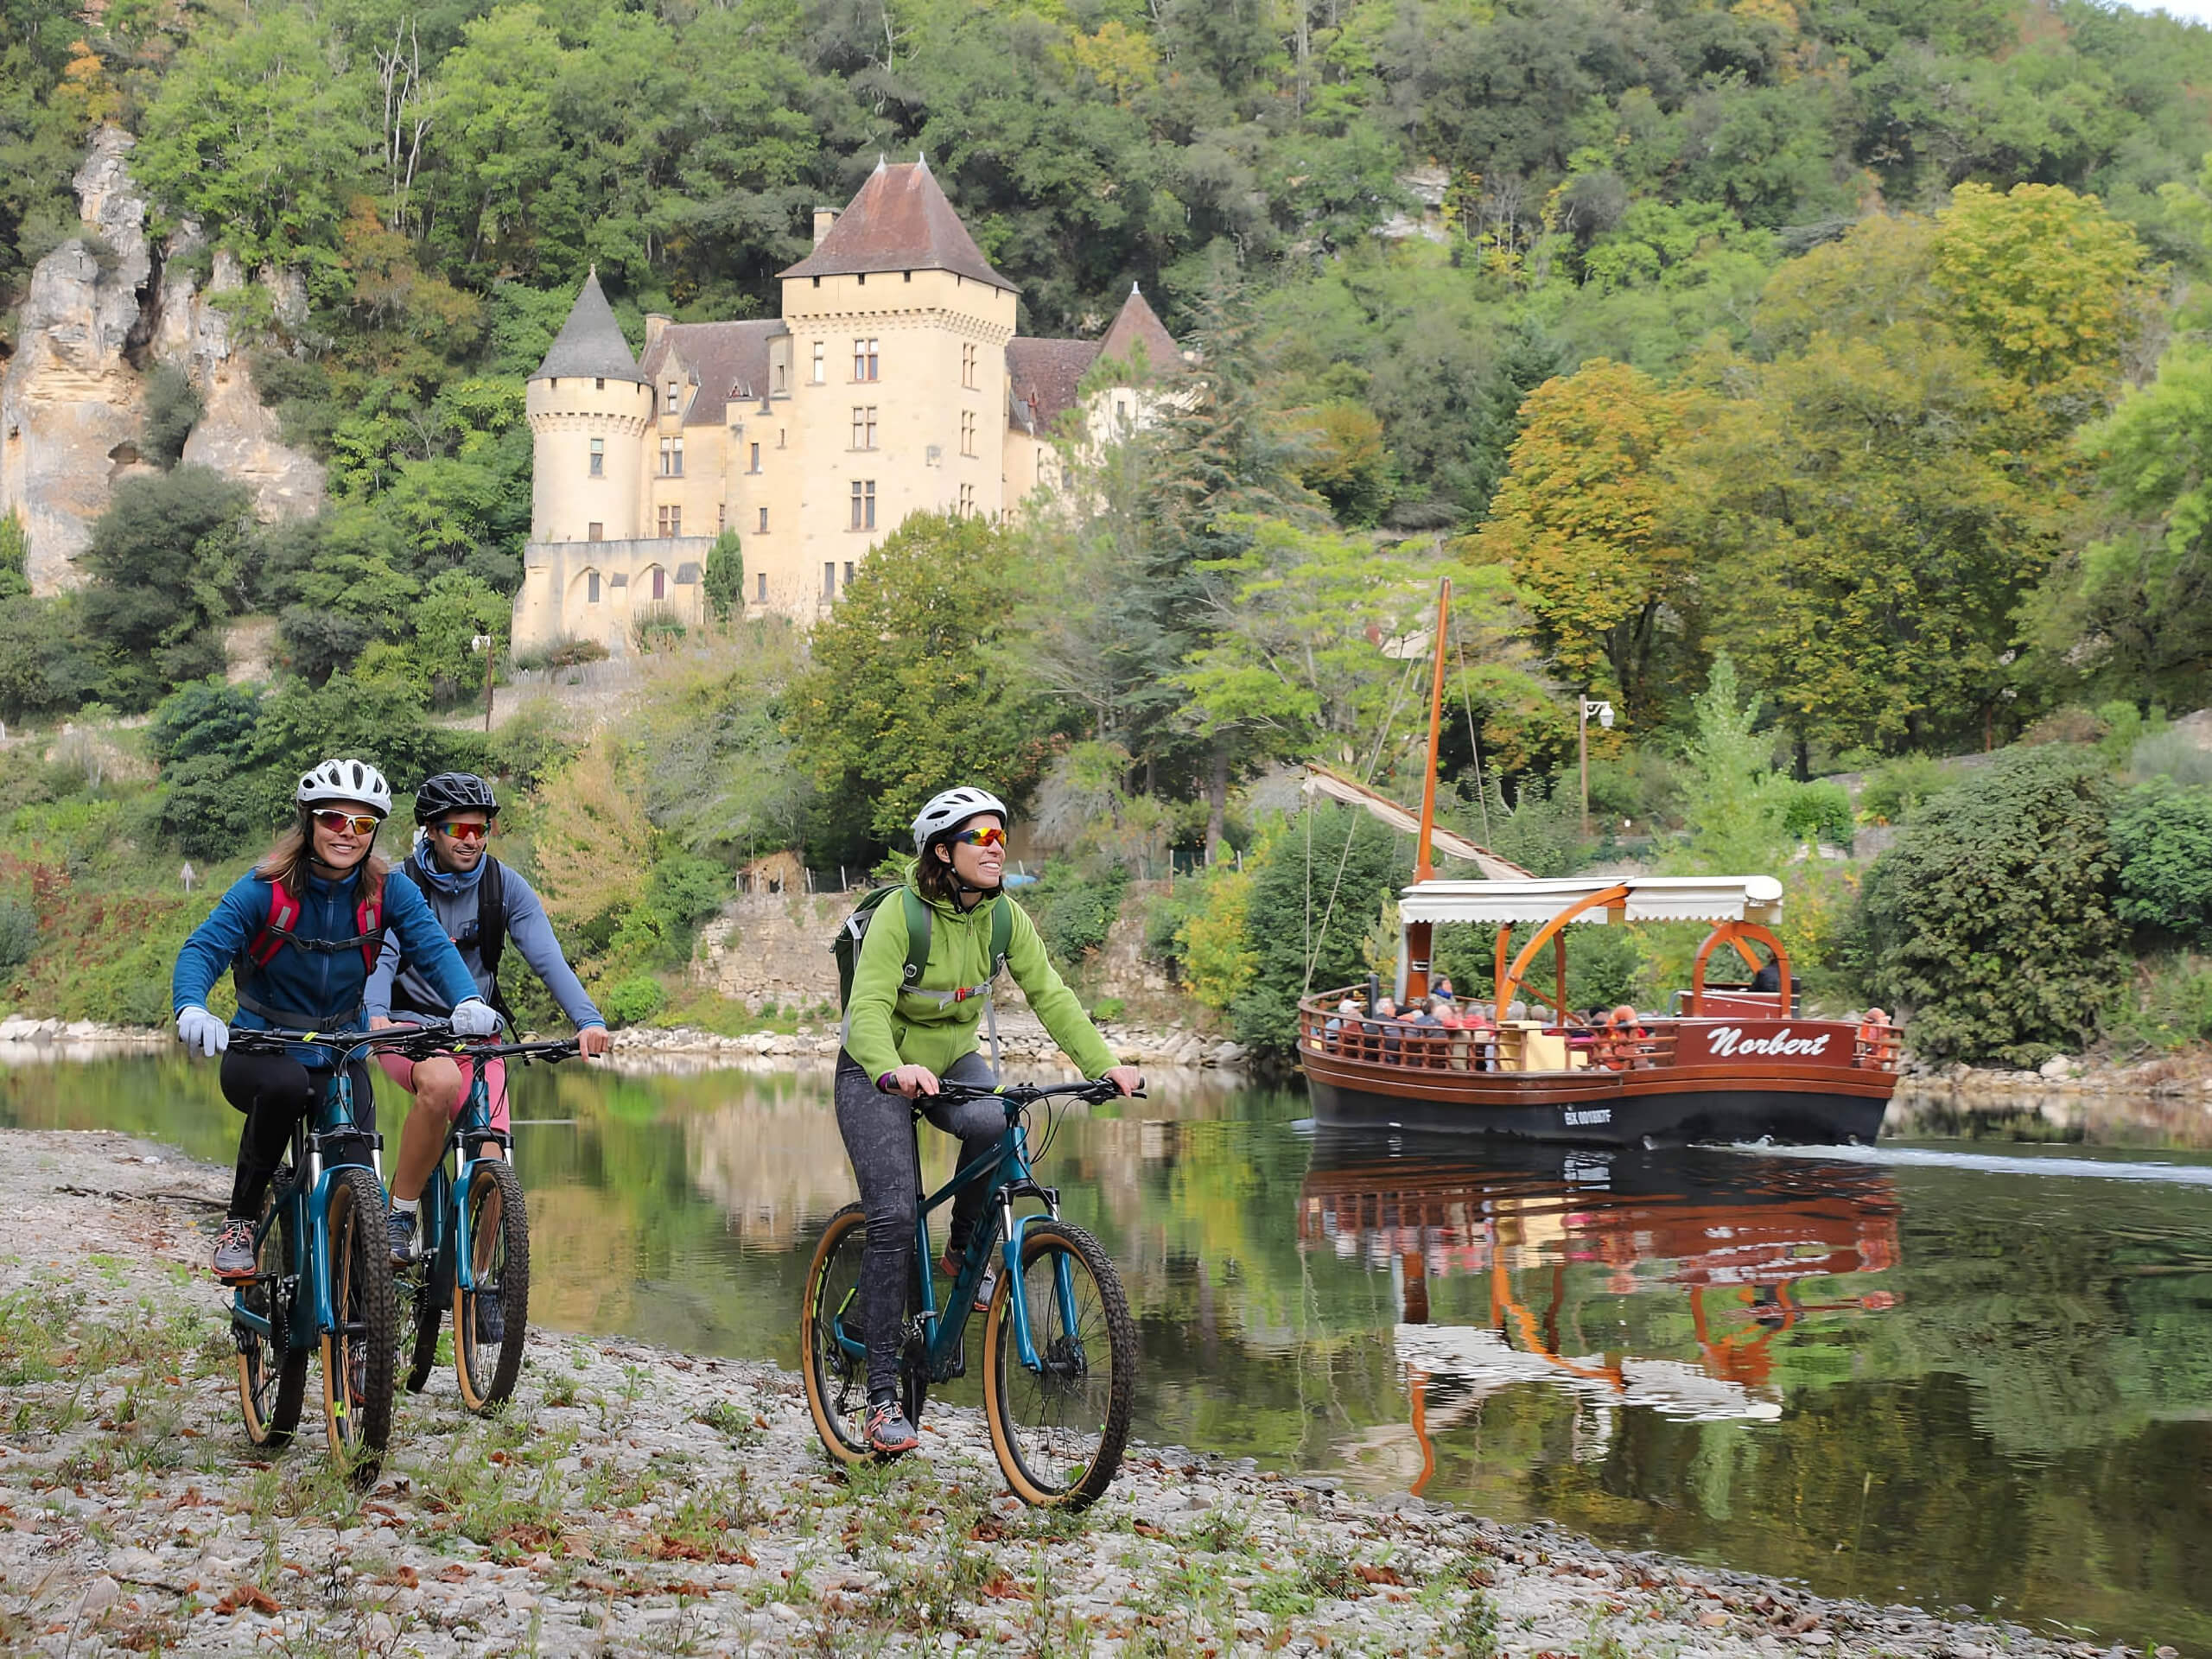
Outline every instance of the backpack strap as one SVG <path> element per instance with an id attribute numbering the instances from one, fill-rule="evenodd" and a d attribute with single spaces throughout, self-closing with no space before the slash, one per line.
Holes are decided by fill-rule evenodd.
<path id="1" fill-rule="evenodd" d="M 1012 924 L 1012 901 L 1002 893 L 994 898 L 992 914 L 989 953 L 989 973 L 993 979 L 1005 968 L 1011 941 Z"/>
<path id="2" fill-rule="evenodd" d="M 488 1002 L 505 1017 L 508 1013 L 499 983 L 498 974 L 507 938 L 507 914 L 503 867 L 497 858 L 486 852 L 484 873 L 478 883 L 478 949 L 484 970 L 491 983 Z"/>
<path id="3" fill-rule="evenodd" d="M 901 990 L 916 991 L 928 963 L 931 938 L 931 923 L 929 907 L 912 887 L 902 886 L 899 890 L 904 901 L 908 936 L 906 954 L 902 971 Z"/>
<path id="4" fill-rule="evenodd" d="M 245 958 L 257 968 L 267 965 L 289 938 L 301 913 L 301 903 L 290 894 L 281 880 L 271 880 L 270 912 L 266 920 L 245 949 Z"/>
<path id="5" fill-rule="evenodd" d="M 356 942 L 361 946 L 365 973 L 373 973 L 382 950 L 385 934 L 383 896 L 380 887 L 374 895 L 365 894 L 356 906 L 355 920 L 357 933 Z"/>

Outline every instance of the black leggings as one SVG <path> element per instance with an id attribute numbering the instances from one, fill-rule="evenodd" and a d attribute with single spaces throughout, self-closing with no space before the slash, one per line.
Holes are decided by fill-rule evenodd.
<path id="1" fill-rule="evenodd" d="M 867 1234 L 860 1282 L 860 1309 L 868 1348 L 868 1382 L 872 1400 L 895 1395 L 900 1332 L 915 1267 L 912 1254 L 921 1183 L 916 1143 L 911 1123 L 912 1103 L 901 1095 L 882 1092 L 850 1057 L 840 1052 L 833 1092 L 839 1128 L 855 1172 L 867 1218 Z M 990 1100 L 930 1107 L 927 1116 L 937 1128 L 961 1137 L 963 1166 L 989 1152 L 1006 1127 L 1003 1107 Z M 949 1249 L 964 1249 L 986 1196 L 979 1184 L 963 1190 L 953 1201 Z M 992 1069 L 979 1052 L 970 1052 L 945 1070 L 945 1081 L 986 1087 L 993 1082 Z"/>
<path id="2" fill-rule="evenodd" d="M 228 1214 L 231 1219 L 257 1220 L 272 1177 L 286 1154 L 296 1124 L 318 1100 L 331 1074 L 327 1068 L 311 1070 L 287 1055 L 226 1050 L 220 1070 L 220 1086 L 229 1103 L 245 1115 Z M 374 1135 L 375 1105 L 369 1071 L 364 1060 L 357 1058 L 351 1063 L 354 1119 L 365 1137 Z M 366 1148 L 357 1155 L 367 1162 Z"/>

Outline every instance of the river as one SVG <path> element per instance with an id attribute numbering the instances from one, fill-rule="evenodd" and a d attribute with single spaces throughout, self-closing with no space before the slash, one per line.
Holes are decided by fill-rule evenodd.
<path id="1" fill-rule="evenodd" d="M 1065 1116 L 1039 1169 L 1120 1262 L 1141 1326 L 1145 1365 L 1136 1434 L 1514 1519 L 1551 1518 L 1608 1542 L 1804 1580 L 1818 1591 L 2053 1622 L 2098 1638 L 2212 1652 L 2212 1115 L 2196 1104 L 2051 1124 L 2028 1106 L 1980 1120 L 1924 1114 L 1872 1150 L 1611 1154 L 1316 1135 L 1298 1094 L 1191 1081 L 1162 1098 Z M 827 1099 L 827 1071 L 627 1076 L 572 1064 L 518 1079 L 518 1164 L 531 1197 L 534 1324 L 795 1364 L 797 1288 L 823 1219 L 853 1195 Z M 0 1069 L 0 1125 L 128 1129 L 227 1164 L 238 1126 L 205 1065 L 137 1057 Z M 931 1133 L 932 1168 L 948 1173 L 947 1145 Z"/>

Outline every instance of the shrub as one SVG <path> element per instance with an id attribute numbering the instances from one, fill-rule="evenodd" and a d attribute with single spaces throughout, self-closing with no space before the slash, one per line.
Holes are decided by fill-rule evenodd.
<path id="1" fill-rule="evenodd" d="M 719 621 L 728 621 L 734 613 L 742 616 L 745 604 L 743 594 L 745 569 L 740 538 L 735 530 L 723 529 L 708 553 L 702 574 L 704 595 L 714 617 Z"/>
<path id="2" fill-rule="evenodd" d="M 1840 784 L 1823 779 L 1793 785 L 1784 804 L 1783 827 L 1788 836 L 1796 841 L 1823 842 L 1848 849 L 1853 837 L 1853 819 L 1848 791 Z"/>
<path id="3" fill-rule="evenodd" d="M 2123 1050 L 2178 1048 L 2212 1036 L 2212 962 L 2190 952 L 2153 959 L 2114 1008 L 2103 1030 L 2107 1039 Z"/>
<path id="4" fill-rule="evenodd" d="M 2163 780 L 2137 788 L 2126 797 L 2111 821 L 2111 836 L 2120 862 L 2114 914 L 2122 922 L 2168 940 L 2212 944 L 2212 789 L 2181 787 Z"/>
<path id="5" fill-rule="evenodd" d="M 2131 780 L 2144 783 L 2163 777 L 2180 785 L 2212 785 L 2212 749 L 2204 747 L 2191 730 L 2169 727 L 2141 739 L 2134 745 L 2126 769 Z"/>
<path id="6" fill-rule="evenodd" d="M 1098 999 L 1090 1007 L 1090 1014 L 1094 1022 L 1109 1023 L 1120 1019 L 1124 1013 L 1126 1005 L 1122 998 L 1109 996 Z"/>
<path id="7" fill-rule="evenodd" d="M 1052 866 L 1043 880 L 1023 897 L 1023 907 L 1029 912 L 1049 952 L 1061 963 L 1075 963 L 1103 946 L 1119 912 L 1127 879 L 1125 871 L 1116 866 L 1096 878 L 1084 878 L 1065 863 Z"/>
<path id="8" fill-rule="evenodd" d="M 607 648 L 598 641 L 569 638 L 558 639 L 542 648 L 517 654 L 513 659 L 514 667 L 519 671 L 551 670 L 574 666 L 606 659 L 609 655 Z"/>
<path id="9" fill-rule="evenodd" d="M 1923 1056 L 2034 1064 L 2056 1050 L 2082 1046 L 2124 972 L 2120 927 L 2110 903 L 2119 861 L 2108 830 L 2109 790 L 2095 759 L 2055 747 L 2016 751 L 1923 806 L 1897 847 L 1877 862 L 1866 881 L 1864 905 L 1874 995 L 1908 1016 L 1912 1047 Z"/>
<path id="10" fill-rule="evenodd" d="M 1199 896 L 1187 912 L 1178 935 L 1181 983 L 1203 1007 L 1226 1011 L 1249 987 L 1257 966 L 1257 956 L 1249 941 L 1247 923 L 1253 879 L 1251 871 L 1218 865 L 1199 881 L 1192 882 Z"/>
<path id="11" fill-rule="evenodd" d="M 1250 981 L 1230 1009 L 1236 1039 L 1265 1057 L 1281 1057 L 1295 1045 L 1297 1001 L 1309 985 L 1316 991 L 1352 983 L 1367 973 L 1366 941 L 1383 904 L 1411 875 L 1410 841 L 1362 812 L 1332 806 L 1313 810 L 1310 825 L 1313 860 L 1308 865 L 1302 830 L 1282 834 L 1245 863 L 1251 882 L 1244 935 L 1255 958 Z"/>
<path id="12" fill-rule="evenodd" d="M 147 377 L 143 431 L 146 456 L 166 471 L 178 462 L 189 435 L 205 409 L 202 399 L 184 372 L 170 364 L 157 365 Z"/>
<path id="13" fill-rule="evenodd" d="M 0 897 L 0 976 L 10 975 L 30 959 L 38 944 L 38 920 L 35 909 L 20 899 L 11 897 Z"/>
<path id="14" fill-rule="evenodd" d="M 1859 795 L 1859 817 L 1866 823 L 1877 825 L 1902 823 L 1909 820 L 1923 804 L 1952 785 L 1957 775 L 1955 769 L 1933 758 L 1910 754 L 1889 761 L 1868 774 Z"/>
<path id="15" fill-rule="evenodd" d="M 658 1014 L 666 1004 L 666 995 L 659 982 L 650 975 L 639 974 L 628 976 L 605 988 L 596 1000 L 613 1028 L 638 1025 Z"/>
<path id="16" fill-rule="evenodd" d="M 663 607 L 655 607 L 642 612 L 633 619 L 631 630 L 632 642 L 639 652 L 647 653 L 679 643 L 689 632 L 681 619 L 671 611 Z"/>

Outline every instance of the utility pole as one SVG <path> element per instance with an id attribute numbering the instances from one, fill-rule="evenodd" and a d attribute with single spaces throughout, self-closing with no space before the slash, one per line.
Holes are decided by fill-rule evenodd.
<path id="1" fill-rule="evenodd" d="M 1579 696 L 1578 741 L 1580 775 L 1580 836 L 1586 842 L 1590 837 L 1589 785 L 1586 733 L 1589 720 L 1595 715 L 1602 728 L 1610 730 L 1614 724 L 1615 712 L 1610 701 Z"/>
<path id="2" fill-rule="evenodd" d="M 482 652 L 485 658 L 485 683 L 484 730 L 488 734 L 493 729 L 496 636 L 489 634 L 477 634 L 472 639 L 472 650 Z"/>

